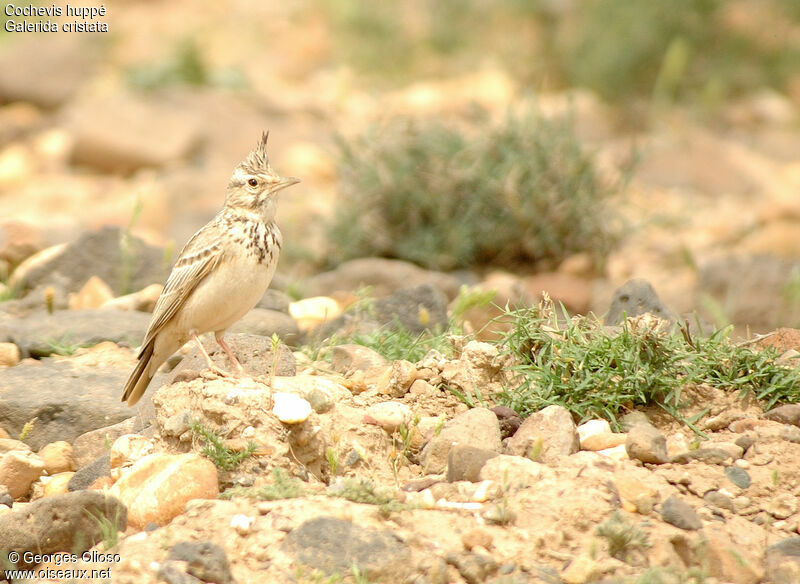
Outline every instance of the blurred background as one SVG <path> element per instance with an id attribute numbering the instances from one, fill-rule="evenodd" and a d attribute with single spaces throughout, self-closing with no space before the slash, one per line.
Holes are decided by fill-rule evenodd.
<path id="1" fill-rule="evenodd" d="M 431 271 L 455 272 L 464 283 L 498 289 L 498 298 L 537 297 L 544 288 L 574 312 L 606 312 L 614 288 L 634 277 L 647 278 L 675 312 L 698 311 L 717 326 L 732 323 L 757 331 L 800 324 L 800 1 L 782 0 L 425 0 L 362 2 L 356 0 L 106 1 L 106 33 L 8 33 L 8 21 L 72 22 L 74 18 L 8 16 L 0 38 L 0 281 L 8 298 L 14 269 L 30 254 L 109 224 L 163 248 L 168 259 L 220 208 L 231 171 L 269 128 L 272 166 L 281 174 L 302 177 L 303 183 L 283 193 L 278 218 L 286 243 L 274 285 L 302 298 L 304 280 L 353 258 L 377 256 L 406 260 Z"/>

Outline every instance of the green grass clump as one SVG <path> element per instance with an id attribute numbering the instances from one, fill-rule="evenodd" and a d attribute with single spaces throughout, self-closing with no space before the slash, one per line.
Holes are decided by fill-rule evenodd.
<path id="1" fill-rule="evenodd" d="M 302 497 L 304 493 L 302 483 L 299 479 L 290 477 L 286 471 L 279 467 L 275 467 L 272 472 L 273 482 L 267 485 L 260 487 L 233 487 L 226 490 L 219 497 L 223 499 L 231 499 L 236 497 L 263 500 L 278 500 Z"/>
<path id="2" fill-rule="evenodd" d="M 371 482 L 365 479 L 346 479 L 329 488 L 328 495 L 334 497 L 340 497 L 353 502 L 379 506 L 380 513 L 385 516 L 394 511 L 406 510 L 410 507 L 397 500 L 389 489 L 378 487 Z"/>
<path id="3" fill-rule="evenodd" d="M 632 552 L 641 551 L 651 546 L 647 534 L 634 524 L 626 519 L 620 511 L 614 511 L 607 520 L 597 527 L 596 533 L 607 541 L 610 555 L 625 562 Z"/>
<path id="4" fill-rule="evenodd" d="M 203 426 L 197 421 L 193 421 L 190 425 L 193 434 L 205 443 L 201 451 L 202 454 L 208 458 L 220 469 L 226 471 L 231 471 L 236 469 L 245 460 L 251 456 L 257 448 L 257 444 L 253 442 L 249 442 L 246 448 L 238 452 L 226 446 L 222 438 L 209 429 Z"/>
<path id="5" fill-rule="evenodd" d="M 537 307 L 508 311 L 503 317 L 511 320 L 512 326 L 502 341 L 502 350 L 517 362 L 512 368 L 513 380 L 498 397 L 499 401 L 526 416 L 549 405 L 557 404 L 565 407 L 581 420 L 602 417 L 618 427 L 618 416 L 638 405 L 658 405 L 679 418 L 683 388 L 688 384 L 705 384 L 731 391 L 739 391 L 741 396 L 754 395 L 769 408 L 780 402 L 800 402 L 800 368 L 775 362 L 779 354 L 773 349 L 754 350 L 749 344 L 735 344 L 729 339 L 730 328 L 716 332 L 707 338 L 692 338 L 685 329 L 678 330 L 650 317 L 630 318 L 619 327 L 605 327 L 593 316 L 576 316 L 563 322 L 559 320 L 552 302 L 546 300 Z M 691 426 L 693 420 L 682 420 Z"/>
<path id="6" fill-rule="evenodd" d="M 407 260 L 432 269 L 449 270 L 479 265 L 514 268 L 524 265 L 552 265 L 577 252 L 588 252 L 599 266 L 615 242 L 610 201 L 616 190 L 600 179 L 592 157 L 582 149 L 569 121 L 544 120 L 532 107 L 521 113 L 510 113 L 500 122 L 492 122 L 487 115 L 478 115 L 472 127 L 464 128 L 434 120 L 397 119 L 371 128 L 357 138 L 339 140 L 339 165 L 342 199 L 336 215 L 328 227 L 332 261 L 375 255 Z"/>

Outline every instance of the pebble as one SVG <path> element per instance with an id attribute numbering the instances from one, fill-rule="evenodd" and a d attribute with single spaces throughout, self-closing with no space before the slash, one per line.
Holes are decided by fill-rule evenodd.
<path id="1" fill-rule="evenodd" d="M 17 499 L 27 494 L 33 484 L 41 475 L 44 471 L 45 467 L 44 461 L 37 455 L 27 451 L 13 450 L 4 454 L 0 460 L 0 485 L 5 485 L 12 498 Z"/>
<path id="2" fill-rule="evenodd" d="M 318 296 L 303 299 L 293 302 L 289 306 L 289 313 L 296 322 L 301 331 L 307 332 L 315 328 L 324 322 L 332 320 L 336 318 L 341 314 L 342 310 L 338 302 L 332 298 L 323 296 Z"/>
<path id="3" fill-rule="evenodd" d="M 68 442 L 62 441 L 58 441 L 46 445 L 40 449 L 38 454 L 44 462 L 46 472 L 50 475 L 74 471 L 76 470 L 73 454 L 73 448 Z"/>
<path id="4" fill-rule="evenodd" d="M 19 363 L 20 359 L 20 352 L 18 347 L 16 344 L 9 342 L 0 342 L 0 367 L 10 367 Z"/>
<path id="5" fill-rule="evenodd" d="M 311 404 L 305 399 L 294 394 L 281 392 L 277 392 L 273 394 L 274 403 L 273 408 L 273 413 L 282 423 L 289 424 L 296 424 L 304 422 L 310 415 L 312 411 Z"/>
<path id="6" fill-rule="evenodd" d="M 730 466 L 725 468 L 725 475 L 733 484 L 742 489 L 747 489 L 751 484 L 751 479 L 749 474 L 745 469 L 738 466 Z"/>
<path id="7" fill-rule="evenodd" d="M 797 511 L 798 506 L 796 497 L 789 493 L 779 493 L 771 497 L 762 504 L 761 509 L 765 511 L 777 519 L 781 520 L 786 519 L 792 515 Z"/>
<path id="8" fill-rule="evenodd" d="M 497 452 L 467 445 L 457 444 L 450 451 L 448 456 L 447 471 L 447 482 L 466 481 L 475 482 L 479 480 L 481 470 L 487 461 L 492 458 L 499 456 Z"/>
<path id="9" fill-rule="evenodd" d="M 230 525 L 239 535 L 244 536 L 250 534 L 253 530 L 253 525 L 255 522 L 255 518 L 244 514 L 236 514 L 231 519 Z"/>
<path id="10" fill-rule="evenodd" d="M 633 476 L 625 475 L 621 475 L 614 478 L 613 481 L 622 500 L 623 509 L 630 512 L 637 512 L 644 515 L 650 514 L 660 498 L 658 490 L 647 485 L 637 478 Z"/>
<path id="11" fill-rule="evenodd" d="M 666 439 L 664 435 L 651 425 L 645 424 L 637 424 L 632 427 L 628 433 L 625 445 L 627 454 L 631 459 L 635 459 L 645 463 L 662 464 L 669 461 L 666 444 Z"/>
<path id="12" fill-rule="evenodd" d="M 610 424 L 607 420 L 599 419 L 591 419 L 577 426 L 577 430 L 581 444 L 583 448 L 583 442 L 587 437 L 611 432 Z"/>
<path id="13" fill-rule="evenodd" d="M 403 397 L 409 390 L 412 383 L 417 379 L 416 365 L 406 360 L 398 360 L 393 362 L 380 377 L 377 384 L 377 391 L 381 394 L 386 394 L 396 398 Z"/>
<path id="14" fill-rule="evenodd" d="M 492 548 L 493 544 L 493 536 L 486 530 L 478 528 L 479 529 L 473 529 L 461 535 L 461 540 L 465 550 L 470 551 L 475 547 L 479 546 L 487 550 Z"/>
<path id="15" fill-rule="evenodd" d="M 136 462 L 145 456 L 153 452 L 154 445 L 152 440 L 138 434 L 126 434 L 116 439 L 112 445 L 109 453 L 110 461 L 110 465 L 112 469 L 118 469 Z"/>
<path id="16" fill-rule="evenodd" d="M 374 404 L 366 409 L 365 414 L 365 421 L 376 424 L 389 434 L 396 432 L 403 426 L 409 427 L 412 417 L 412 411 L 408 405 L 398 402 L 388 401 Z"/>
<path id="17" fill-rule="evenodd" d="M 689 530 L 697 530 L 702 528 L 702 522 L 693 508 L 687 503 L 676 496 L 672 495 L 661 504 L 661 516 L 664 521 L 682 529 Z"/>
<path id="18" fill-rule="evenodd" d="M 718 491 L 712 491 L 705 492 L 703 498 L 705 502 L 713 506 L 721 509 L 725 509 L 730 511 L 734 511 L 734 507 L 733 500 L 728 496 Z"/>

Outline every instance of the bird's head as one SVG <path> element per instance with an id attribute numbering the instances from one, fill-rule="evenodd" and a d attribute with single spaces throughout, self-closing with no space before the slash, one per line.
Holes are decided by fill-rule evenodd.
<path id="1" fill-rule="evenodd" d="M 295 177 L 281 177 L 271 168 L 267 153 L 267 143 L 269 134 L 267 130 L 263 135 L 256 147 L 236 168 L 228 184 L 225 205 L 230 208 L 258 214 L 265 220 L 272 220 L 275 214 L 276 204 L 276 194 L 281 190 L 301 181 Z"/>

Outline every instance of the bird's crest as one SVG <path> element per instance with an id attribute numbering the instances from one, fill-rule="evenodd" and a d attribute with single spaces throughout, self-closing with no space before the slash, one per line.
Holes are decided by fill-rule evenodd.
<path id="1" fill-rule="evenodd" d="M 262 134 L 261 139 L 254 150 L 250 152 L 246 159 L 241 162 L 239 166 L 249 175 L 253 175 L 265 172 L 269 167 L 269 160 L 267 152 L 267 145 L 269 134 L 268 130 Z"/>

